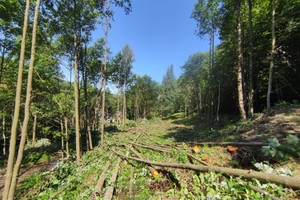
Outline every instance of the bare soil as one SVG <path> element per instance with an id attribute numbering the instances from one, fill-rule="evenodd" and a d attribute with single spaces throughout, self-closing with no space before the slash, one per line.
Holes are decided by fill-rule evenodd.
<path id="1" fill-rule="evenodd" d="M 49 162 L 45 162 L 32 165 L 33 166 L 25 167 L 20 169 L 19 175 L 17 183 L 17 187 L 27 178 L 31 176 L 36 173 L 48 171 L 52 169 L 56 164 L 56 162 L 58 158 L 54 158 L 56 159 L 53 159 Z M 0 197 L 2 197 L 3 190 L 4 188 L 6 169 L 1 169 L 0 172 Z"/>

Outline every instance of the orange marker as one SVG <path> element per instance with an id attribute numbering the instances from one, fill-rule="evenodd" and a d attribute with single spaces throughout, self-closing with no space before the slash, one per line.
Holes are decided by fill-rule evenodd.
<path id="1" fill-rule="evenodd" d="M 239 148 L 237 147 L 232 147 L 227 149 L 230 151 L 232 151 L 232 152 L 237 150 Z"/>
<path id="2" fill-rule="evenodd" d="M 154 170 L 153 175 L 154 178 L 159 175 L 157 171 L 155 171 Z"/>
<path id="3" fill-rule="evenodd" d="M 193 149 L 193 150 L 196 154 L 199 150 L 198 146 L 196 145 Z"/>

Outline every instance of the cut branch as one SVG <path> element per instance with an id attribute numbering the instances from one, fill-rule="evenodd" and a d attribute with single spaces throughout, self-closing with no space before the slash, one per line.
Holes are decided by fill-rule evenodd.
<path id="1" fill-rule="evenodd" d="M 212 171 L 216 173 L 220 173 L 220 172 L 228 175 L 237 177 L 241 176 L 244 178 L 248 179 L 252 179 L 254 178 L 259 180 L 263 182 L 272 182 L 277 184 L 281 184 L 287 187 L 290 187 L 296 189 L 300 189 L 300 179 L 298 178 L 293 177 L 276 175 L 276 174 L 258 172 L 251 170 L 234 169 L 230 168 L 222 167 L 210 166 L 201 166 L 190 164 L 168 163 L 161 163 L 140 159 L 131 157 L 127 157 L 127 159 L 129 159 L 149 164 L 158 166 L 175 168 L 186 169 L 204 172 Z M 125 155 L 119 153 L 113 150 L 111 150 L 115 153 L 125 158 Z"/>

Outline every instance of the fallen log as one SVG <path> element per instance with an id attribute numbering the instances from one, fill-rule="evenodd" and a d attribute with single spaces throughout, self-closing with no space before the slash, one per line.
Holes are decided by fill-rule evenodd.
<path id="1" fill-rule="evenodd" d="M 129 146 L 126 147 L 128 148 L 140 159 L 144 160 L 142 156 L 136 151 L 131 147 Z M 153 177 L 155 170 L 156 172 L 155 168 L 151 167 L 153 166 L 148 165 L 148 168 L 152 175 Z M 125 156 L 128 157 L 128 155 Z"/>
<path id="2" fill-rule="evenodd" d="M 120 166 L 119 165 L 121 161 L 121 158 L 119 158 L 115 167 L 114 173 L 113 174 L 111 178 L 111 185 L 107 188 L 104 198 L 106 200 L 110 200 L 112 199 L 114 190 L 115 184 L 117 177 Z"/>
<path id="3" fill-rule="evenodd" d="M 161 151 L 167 153 L 171 153 L 171 151 L 166 149 L 159 148 L 159 147 L 144 145 L 139 144 L 130 142 L 128 142 L 129 144 L 138 146 L 144 148 L 150 149 L 152 150 Z M 204 162 L 196 157 L 189 153 L 185 152 L 187 156 L 194 159 L 204 165 L 208 165 L 208 163 Z M 183 150 L 176 147 L 175 148 L 175 149 L 179 150 Z"/>
<path id="4" fill-rule="evenodd" d="M 111 162 L 107 161 L 104 167 L 103 172 L 102 172 L 95 188 L 95 192 L 94 190 L 95 195 L 100 194 L 101 191 L 103 187 L 104 183 L 104 175 L 105 171 L 109 168 L 110 164 L 110 163 Z"/>
<path id="5" fill-rule="evenodd" d="M 268 146 L 269 144 L 270 143 L 254 142 L 192 142 L 190 143 L 184 143 L 186 144 L 193 145 L 197 145 L 201 146 L 206 145 L 211 145 L 228 146 Z M 171 146 L 172 144 L 175 145 L 180 145 L 183 143 L 172 143 Z"/>
<path id="6" fill-rule="evenodd" d="M 216 173 L 220 173 L 220 172 L 228 175 L 237 177 L 241 176 L 244 178 L 248 179 L 252 179 L 254 178 L 259 180 L 263 182 L 271 182 L 284 185 L 286 187 L 290 187 L 296 189 L 300 189 L 300 179 L 295 177 L 283 176 L 278 175 L 270 173 L 257 172 L 252 170 L 232 169 L 234 168 L 218 167 L 209 165 L 205 166 L 201 166 L 192 164 L 167 163 L 161 163 L 145 160 L 132 157 L 127 157 L 127 159 L 129 159 L 141 162 L 148 164 L 153 165 L 164 167 L 178 168 L 183 169 L 187 169 L 197 171 L 205 172 L 212 171 Z M 114 153 L 120 156 L 125 158 L 125 155 L 119 153 L 113 150 L 112 150 Z"/>

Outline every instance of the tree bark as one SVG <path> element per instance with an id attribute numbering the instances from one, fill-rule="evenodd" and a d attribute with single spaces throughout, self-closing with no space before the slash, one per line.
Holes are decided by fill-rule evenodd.
<path id="1" fill-rule="evenodd" d="M 118 69 L 118 84 L 117 82 L 118 86 L 117 84 L 118 89 L 117 100 L 117 113 L 121 112 L 120 111 L 120 66 Z M 117 116 L 117 127 L 119 124 L 119 116 Z"/>
<path id="2" fill-rule="evenodd" d="M 254 114 L 253 101 L 254 92 L 253 87 L 253 33 L 252 16 L 252 0 L 248 0 L 249 12 L 249 24 L 250 44 L 249 61 L 249 97 L 248 108 L 248 112 L 250 117 L 253 118 Z"/>
<path id="3" fill-rule="evenodd" d="M 61 144 L 62 156 L 62 160 L 64 157 L 64 128 L 63 117 L 62 115 L 60 120 L 61 128 Z"/>
<path id="4" fill-rule="evenodd" d="M 25 109 L 24 113 L 25 113 L 22 130 L 21 139 L 19 147 L 17 159 L 14 167 L 12 179 L 11 184 L 9 191 L 8 199 L 13 199 L 15 190 L 16 189 L 17 179 L 19 172 L 20 167 L 23 156 L 25 145 L 26 140 L 27 136 L 27 132 L 28 124 L 30 116 L 30 110 L 31 96 L 32 86 L 33 74 L 35 57 L 36 45 L 36 41 L 37 27 L 38 19 L 40 4 L 40 0 L 37 0 L 36 3 L 34 19 L 33 25 L 31 51 L 31 55 L 28 73 L 27 88 L 26 94 Z"/>
<path id="5" fill-rule="evenodd" d="M 37 111 L 34 115 L 34 119 L 33 130 L 32 140 L 32 144 L 35 144 L 36 140 L 36 133 L 37 119 Z"/>
<path id="6" fill-rule="evenodd" d="M 30 1 L 26 0 L 26 5 L 25 10 L 24 21 L 22 37 L 21 49 L 20 54 L 19 65 L 18 76 L 16 92 L 15 105 L 14 112 L 13 121 L 11 129 L 11 136 L 10 141 L 9 154 L 6 173 L 5 183 L 2 200 L 6 200 L 8 198 L 9 190 L 11 183 L 15 153 L 16 145 L 17 133 L 17 129 L 19 118 L 21 99 L 22 80 L 24 61 L 25 48 L 26 40 L 26 36 L 28 24 Z"/>
<path id="7" fill-rule="evenodd" d="M 109 17 L 106 13 L 106 21 L 105 38 L 105 53 L 104 62 L 103 79 L 103 93 L 102 104 L 101 127 L 101 147 L 105 146 L 104 145 L 104 131 L 105 117 L 104 119 L 105 111 L 105 102 L 106 84 L 106 77 L 107 59 L 107 48 L 108 30 Z M 108 11 L 110 7 L 110 0 L 106 1 L 106 11 Z"/>
<path id="8" fill-rule="evenodd" d="M 243 84 L 243 80 L 242 79 L 243 75 L 242 68 L 243 59 L 242 46 L 242 42 L 241 23 L 241 16 L 240 12 L 241 4 L 241 0 L 238 0 L 237 3 L 237 10 L 238 14 L 237 21 L 238 42 L 238 64 L 237 82 L 238 88 L 238 101 L 240 113 L 241 120 L 244 121 L 246 120 L 246 114 L 244 106 Z"/>
<path id="9" fill-rule="evenodd" d="M 2 129 L 3 143 L 4 143 L 3 146 L 3 155 L 6 155 L 6 143 L 5 128 L 5 110 L 3 113 Z"/>
<path id="10" fill-rule="evenodd" d="M 80 141 L 80 130 L 79 107 L 79 102 L 78 75 L 78 65 L 77 60 L 78 62 L 77 47 L 77 35 L 76 30 L 77 32 L 76 25 L 76 0 L 74 0 L 74 41 L 74 48 L 75 52 L 74 63 L 74 80 L 75 98 L 75 121 L 76 141 L 76 161 L 79 162 L 81 156 Z"/>
<path id="11" fill-rule="evenodd" d="M 126 80 L 127 78 L 126 73 L 126 69 L 125 71 L 124 86 L 123 91 L 124 89 L 123 96 L 123 125 L 125 125 L 126 115 Z"/>
<path id="12" fill-rule="evenodd" d="M 117 177 L 120 166 L 119 165 L 121 161 L 121 160 L 122 159 L 118 158 L 117 164 L 116 164 L 114 172 L 111 178 L 111 186 L 108 187 L 104 197 L 105 200 L 111 200 L 113 196 L 114 189 L 115 185 L 114 187 Z"/>
<path id="13" fill-rule="evenodd" d="M 275 45 L 275 40 L 276 42 L 275 35 L 275 0 L 272 0 L 272 41 L 271 58 L 270 62 L 269 77 L 268 85 L 267 98 L 267 109 L 271 109 L 271 98 L 272 84 L 272 80 L 274 64 Z"/>
<path id="14" fill-rule="evenodd" d="M 65 130 L 66 144 L 66 153 L 68 157 L 69 155 L 69 143 L 68 128 L 68 119 L 65 115 L 64 119 L 65 125 Z"/>

